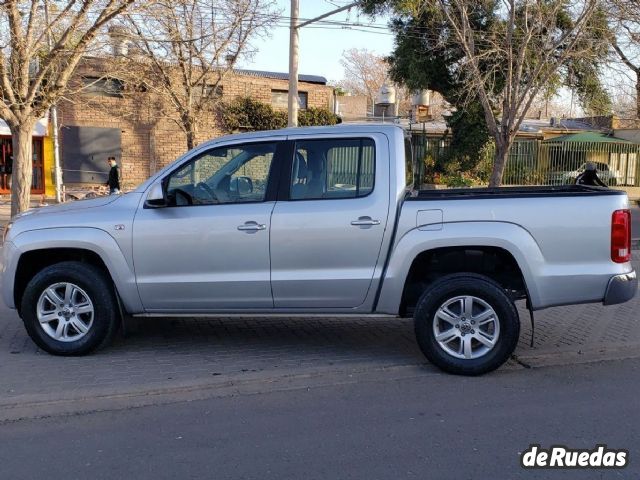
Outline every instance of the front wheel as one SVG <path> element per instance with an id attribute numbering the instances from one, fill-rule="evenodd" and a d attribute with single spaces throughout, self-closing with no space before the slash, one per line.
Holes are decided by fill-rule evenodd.
<path id="1" fill-rule="evenodd" d="M 86 263 L 69 261 L 58 263 L 45 268 L 33 277 L 26 287 L 21 304 L 21 315 L 28 334 L 38 346 L 49 353 L 56 355 L 80 355 L 88 353 L 107 344 L 113 336 L 119 323 L 118 307 L 113 288 L 107 275 L 99 269 Z"/>
<path id="2" fill-rule="evenodd" d="M 416 337 L 422 351 L 429 360 L 441 369 L 450 373 L 465 375 L 479 375 L 496 369 L 509 359 L 516 347 L 519 335 L 520 326 L 518 313 L 512 300 L 501 286 L 486 276 L 469 273 L 447 275 L 432 284 L 419 299 L 414 316 Z"/>

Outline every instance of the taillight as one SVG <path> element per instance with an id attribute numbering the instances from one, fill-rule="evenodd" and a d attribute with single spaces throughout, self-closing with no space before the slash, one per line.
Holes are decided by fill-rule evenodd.
<path id="1" fill-rule="evenodd" d="M 629 209 L 617 210 L 613 212 L 612 219 L 611 242 L 611 258 L 613 262 L 620 263 L 625 263 L 630 261 L 631 255 L 631 213 Z"/>

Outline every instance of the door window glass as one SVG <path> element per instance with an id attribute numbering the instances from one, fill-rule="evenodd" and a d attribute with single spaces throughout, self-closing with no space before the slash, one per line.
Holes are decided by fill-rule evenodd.
<path id="1" fill-rule="evenodd" d="M 366 196 L 373 190 L 375 169 L 375 145 L 372 139 L 331 139 L 329 140 L 313 140 L 296 142 L 295 155 L 292 167 L 290 194 L 290 199 L 328 199 L 353 198 Z"/>
<path id="2" fill-rule="evenodd" d="M 276 143 L 260 143 L 258 144 L 238 145 L 216 148 L 209 150 L 172 173 L 166 181 L 167 196 L 171 205 L 203 205 L 254 202 L 260 202 L 265 200 L 270 168 L 276 149 Z"/>

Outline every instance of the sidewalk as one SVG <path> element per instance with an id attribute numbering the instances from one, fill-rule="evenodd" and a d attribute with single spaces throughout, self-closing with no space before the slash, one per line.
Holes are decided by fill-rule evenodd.
<path id="1" fill-rule="evenodd" d="M 412 320 L 381 318 L 309 318 L 143 319 L 138 333 L 127 338 L 118 337 L 112 346 L 91 356 L 81 357 L 55 357 L 38 350 L 28 337 L 17 315 L 3 306 L 0 311 L 0 420 L 88 409 L 121 408 L 169 400 L 186 392 L 194 398 L 235 394 L 268 388 L 283 389 L 321 384 L 328 381 L 353 381 L 354 377 L 374 379 L 379 376 L 441 375 L 439 371 L 425 361 L 415 342 Z M 519 305 L 522 325 L 521 337 L 514 359 L 495 374 L 539 366 L 640 356 L 640 295 L 631 302 L 617 306 L 585 305 L 549 309 L 536 313 L 535 347 L 529 347 L 531 333 L 528 314 L 523 305 Z M 634 252 L 634 267 L 640 269 L 640 252 Z"/>

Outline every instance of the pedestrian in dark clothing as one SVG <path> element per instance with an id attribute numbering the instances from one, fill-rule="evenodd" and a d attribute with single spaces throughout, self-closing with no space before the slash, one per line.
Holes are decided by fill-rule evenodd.
<path id="1" fill-rule="evenodd" d="M 108 162 L 111 167 L 109 173 L 108 180 L 106 184 L 109 188 L 110 195 L 115 194 L 119 194 L 121 186 L 120 185 L 120 172 L 115 157 L 112 156 L 108 157 Z"/>

